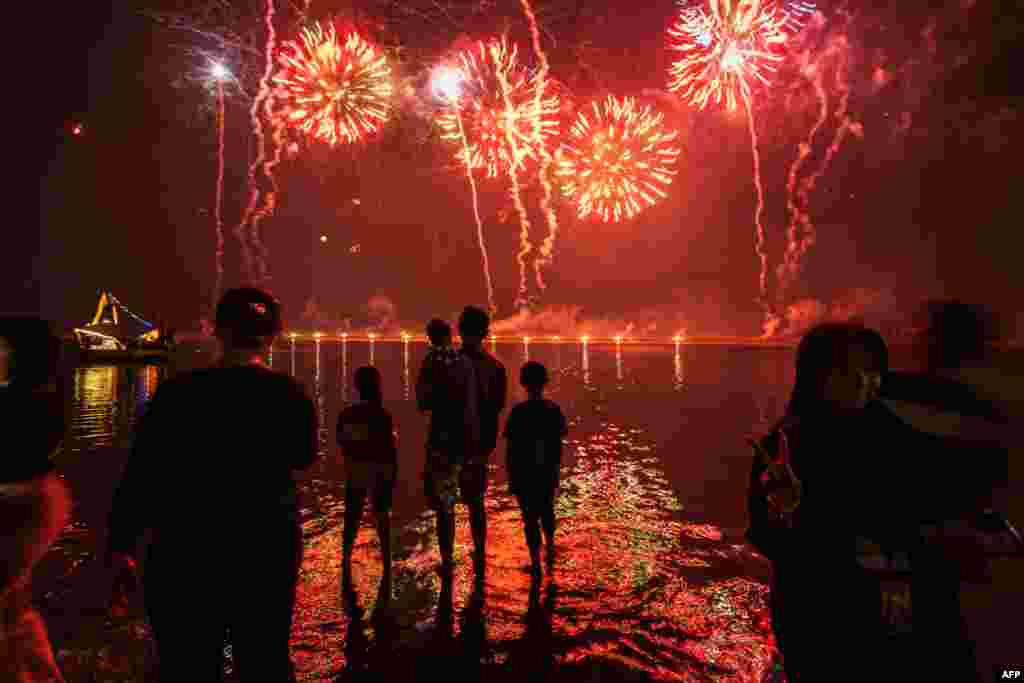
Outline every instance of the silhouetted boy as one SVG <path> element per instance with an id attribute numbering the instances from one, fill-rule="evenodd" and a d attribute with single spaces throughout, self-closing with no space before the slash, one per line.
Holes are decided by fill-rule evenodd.
<path id="1" fill-rule="evenodd" d="M 397 447 L 392 416 L 383 408 L 380 373 L 375 367 L 363 366 L 356 371 L 354 380 L 361 401 L 346 408 L 340 413 L 337 423 L 337 441 L 346 460 L 347 474 L 343 539 L 343 591 L 352 592 L 351 564 L 353 548 L 367 497 L 371 498 L 382 553 L 383 571 L 379 599 L 386 602 L 391 597 L 391 577 L 390 516 L 397 466 Z"/>
<path id="2" fill-rule="evenodd" d="M 245 288 L 226 291 L 216 309 L 216 333 L 224 349 L 218 366 L 184 373 L 162 383 L 136 426 L 136 438 L 123 478 L 114 497 L 108 545 L 108 559 L 118 570 L 117 587 L 134 586 L 136 543 L 148 528 L 153 532 L 145 567 L 145 603 L 159 654 L 162 682 L 218 680 L 222 671 L 225 636 L 230 633 L 234 663 L 241 681 L 295 681 L 289 650 L 296 587 L 303 549 L 296 474 L 316 461 L 318 422 L 315 406 L 298 382 L 267 367 L 270 346 L 282 327 L 280 305 L 272 295 L 259 290 Z"/>
<path id="3" fill-rule="evenodd" d="M 544 398 L 544 388 L 548 381 L 547 369 L 541 364 L 531 360 L 522 367 L 519 380 L 528 393 L 528 399 L 514 407 L 508 418 L 504 434 L 508 440 L 507 467 L 511 491 L 516 495 L 522 512 L 533 575 L 539 576 L 541 572 L 540 557 L 541 525 L 544 533 L 549 572 L 553 565 L 555 556 L 554 547 L 555 522 L 554 503 L 559 482 L 562 450 L 562 438 L 568 434 L 566 419 L 558 405 Z"/>

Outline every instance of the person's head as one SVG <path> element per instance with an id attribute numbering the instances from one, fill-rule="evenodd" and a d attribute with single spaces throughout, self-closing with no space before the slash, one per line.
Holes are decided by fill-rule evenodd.
<path id="1" fill-rule="evenodd" d="M 381 376 L 378 370 L 372 366 L 362 366 L 356 370 L 354 377 L 354 383 L 362 401 L 376 403 L 381 403 L 382 399 Z"/>
<path id="2" fill-rule="evenodd" d="M 875 330 L 867 327 L 861 327 L 855 334 L 855 341 L 867 352 L 868 362 L 866 373 L 870 383 L 869 392 L 869 401 L 877 397 L 883 381 L 889 370 L 889 354 L 887 345 L 881 334 Z"/>
<path id="3" fill-rule="evenodd" d="M 450 325 L 445 321 L 437 318 L 430 320 L 426 327 L 426 332 L 431 344 L 438 347 L 445 346 L 450 346 L 452 342 L 452 330 Z"/>
<path id="4" fill-rule="evenodd" d="M 480 308 L 472 306 L 467 306 L 460 316 L 458 324 L 460 335 L 463 341 L 463 345 L 471 348 L 480 346 L 489 333 L 490 316 Z"/>
<path id="5" fill-rule="evenodd" d="M 530 395 L 541 395 L 549 380 L 546 367 L 541 363 L 534 361 L 529 361 L 522 366 L 520 373 L 520 382 Z"/>
<path id="6" fill-rule="evenodd" d="M 279 302 L 267 292 L 253 288 L 238 288 L 227 291 L 222 297 L 216 308 L 215 323 L 215 332 L 227 351 L 263 351 L 270 347 L 275 337 L 282 331 L 281 308 Z"/>
<path id="7" fill-rule="evenodd" d="M 926 304 L 925 321 L 921 345 L 928 367 L 932 369 L 949 368 L 956 368 L 967 362 L 983 358 L 988 341 L 998 336 L 994 317 L 980 307 L 966 304 L 956 301 L 933 301 Z"/>
<path id="8" fill-rule="evenodd" d="M 61 343 L 49 323 L 39 318 L 27 316 L 0 316 L 0 382 L 10 382 L 11 386 L 31 390 L 42 388 L 49 384 L 56 376 L 61 350 Z"/>
<path id="9" fill-rule="evenodd" d="M 814 413 L 851 414 L 863 409 L 871 396 L 872 384 L 868 374 L 879 364 L 878 356 L 870 350 L 863 337 L 863 328 L 843 323 L 827 323 L 815 327 L 805 334 L 798 347 L 796 363 L 796 380 L 787 413 L 790 417 L 801 417 Z"/>

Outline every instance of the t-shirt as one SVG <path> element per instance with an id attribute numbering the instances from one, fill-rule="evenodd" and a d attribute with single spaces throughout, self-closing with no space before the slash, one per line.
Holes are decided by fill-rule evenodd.
<path id="1" fill-rule="evenodd" d="M 62 395 L 53 392 L 25 391 L 9 385 L 0 389 L 0 433 L 4 434 L 0 447 L 0 482 L 10 483 L 30 480 L 52 471 L 53 467 L 51 457 L 63 440 L 66 424 Z"/>
<path id="2" fill-rule="evenodd" d="M 397 451 L 392 416 L 380 405 L 363 402 L 346 407 L 340 414 L 337 421 L 337 443 L 341 447 L 344 457 L 354 461 L 369 462 L 392 465 L 397 463 Z"/>
<path id="3" fill-rule="evenodd" d="M 496 447 L 499 430 L 498 423 L 506 402 L 507 388 L 507 373 L 503 364 L 497 359 L 482 348 L 472 350 L 464 348 L 459 351 L 461 356 L 469 360 L 472 364 L 473 379 L 475 391 L 475 407 L 479 422 L 479 449 L 485 457 Z"/>
<path id="4" fill-rule="evenodd" d="M 134 444 L 123 479 L 115 495 L 110 521 L 110 550 L 130 553 L 144 529 L 153 529 L 156 538 L 183 543 L 203 543 L 213 547 L 270 533 L 270 528 L 287 528 L 298 523 L 298 502 L 293 470 L 308 468 L 318 456 L 318 419 L 314 405 L 300 384 L 288 376 L 257 365 L 206 368 L 183 374 L 162 383 L 138 422 Z"/>
<path id="5" fill-rule="evenodd" d="M 546 485 L 556 482 L 561 467 L 562 449 L 562 439 L 568 432 L 566 418 L 557 404 L 547 399 L 536 399 L 523 402 L 514 407 L 507 420 L 504 435 L 508 439 L 507 460 L 510 482 L 514 489 L 521 489 L 542 483 Z"/>

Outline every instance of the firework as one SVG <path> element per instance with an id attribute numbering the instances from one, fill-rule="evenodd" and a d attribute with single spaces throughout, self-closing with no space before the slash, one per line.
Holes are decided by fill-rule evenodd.
<path id="1" fill-rule="evenodd" d="M 554 243 L 557 233 L 557 217 L 551 205 L 552 189 L 548 174 L 552 159 L 544 140 L 539 117 L 534 121 L 533 141 L 541 155 L 541 166 L 539 175 L 543 193 L 540 206 L 548 225 L 548 234 L 541 246 L 539 256 L 534 263 L 537 285 L 542 290 L 546 289 L 541 270 L 542 265 L 551 265 Z M 540 69 L 536 80 L 534 106 L 535 110 L 540 110 L 550 66 L 547 57 L 541 46 L 540 32 L 535 14 L 529 0 L 521 0 L 522 7 L 529 23 L 534 51 L 540 65 Z"/>
<path id="2" fill-rule="evenodd" d="M 451 114 L 455 119 L 458 138 L 462 142 L 463 150 L 462 160 L 467 160 L 471 158 L 463 126 L 461 114 L 458 108 L 458 101 L 462 94 L 463 82 L 461 71 L 448 67 L 440 67 L 434 71 L 431 81 L 431 85 L 435 96 L 452 109 Z M 477 228 L 478 241 L 481 252 L 483 269 L 491 315 L 497 314 L 489 265 L 489 259 L 483 232 L 482 220 L 480 216 L 478 193 L 472 167 L 469 163 L 464 163 L 465 168 L 471 191 L 472 205 Z"/>
<path id="3" fill-rule="evenodd" d="M 275 93 L 279 106 L 274 117 L 288 127 L 333 146 L 340 142 L 353 143 L 378 130 L 389 114 L 393 88 L 386 59 L 375 47 L 355 33 L 349 33 L 342 41 L 333 27 L 325 29 L 318 23 L 311 28 L 303 29 L 301 40 L 288 42 L 279 57 L 280 70 L 273 80 L 276 85 Z"/>
<path id="4" fill-rule="evenodd" d="M 547 83 L 540 73 L 530 76 L 517 60 L 517 47 L 496 39 L 488 42 L 480 42 L 475 50 L 461 53 L 456 65 L 462 85 L 462 97 L 454 104 L 461 112 L 463 127 L 459 127 L 454 111 L 444 110 L 437 119 L 443 138 L 460 146 L 456 158 L 476 169 L 485 168 L 490 179 L 505 173 L 514 173 L 523 169 L 526 159 L 536 160 L 541 157 L 543 143 L 557 134 L 559 105 L 557 96 L 547 96 Z M 546 94 L 539 98 L 535 97 L 538 89 Z"/>
<path id="5" fill-rule="evenodd" d="M 767 3 L 763 5 L 757 0 L 710 0 L 708 12 L 701 8 L 683 7 L 676 22 L 668 31 L 674 43 L 669 48 L 683 54 L 670 68 L 670 92 L 677 92 L 689 103 L 703 110 L 712 100 L 716 105 L 724 102 L 730 111 L 735 110 L 739 99 L 750 96 L 754 82 L 769 85 L 768 76 L 782 58 L 778 53 L 786 39 L 785 26 L 791 15 L 778 12 L 774 4 Z"/>
<path id="6" fill-rule="evenodd" d="M 607 222 L 631 218 L 666 195 L 663 189 L 670 185 L 676 172 L 672 169 L 680 150 L 672 145 L 678 133 L 662 126 L 663 115 L 652 112 L 650 106 L 639 109 L 631 97 L 620 100 L 609 96 L 602 106 L 594 102 L 589 116 L 582 110 L 570 131 L 570 140 L 560 152 L 556 174 L 565 180 L 563 191 L 576 205 L 580 219 L 595 214 Z"/>
<path id="7" fill-rule="evenodd" d="M 218 98 L 217 126 L 218 138 L 218 165 L 215 189 L 215 200 L 214 215 L 216 240 L 215 259 L 216 277 L 213 298 L 213 307 L 219 301 L 223 278 L 224 237 L 222 216 L 225 160 L 225 105 L 223 83 L 230 75 L 222 64 L 215 64 L 211 73 L 217 84 Z"/>

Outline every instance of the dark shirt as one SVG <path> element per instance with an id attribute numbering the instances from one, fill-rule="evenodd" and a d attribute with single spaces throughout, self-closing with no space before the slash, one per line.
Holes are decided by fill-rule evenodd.
<path id="1" fill-rule="evenodd" d="M 804 420 L 787 428 L 792 468 L 803 486 L 802 500 L 794 515 L 793 529 L 781 528 L 770 514 L 759 482 L 765 466 L 755 458 L 750 475 L 748 502 L 750 521 L 748 538 L 769 560 L 807 559 L 811 547 L 817 564 L 823 561 L 852 562 L 857 536 L 873 540 L 886 547 L 906 548 L 920 524 L 969 514 L 974 503 L 1006 475 L 1007 454 L 996 445 L 928 434 L 910 427 L 879 402 L 872 402 L 858 418 L 840 424 L 824 418 Z M 776 453 L 778 438 L 777 431 L 762 442 L 769 453 Z"/>
<path id="2" fill-rule="evenodd" d="M 139 422 L 125 474 L 115 495 L 110 520 L 109 550 L 132 554 L 139 535 L 152 528 L 156 542 L 167 540 L 189 545 L 205 541 L 219 548 L 240 537 L 259 537 L 273 526 L 298 524 L 298 501 L 293 471 L 309 467 L 318 456 L 318 423 L 315 407 L 300 384 L 289 377 L 256 365 L 204 369 L 184 374 L 162 383 Z"/>
<path id="3" fill-rule="evenodd" d="M 562 438 L 568 434 L 566 418 L 557 404 L 547 399 L 532 399 L 519 404 L 512 409 L 507 420 L 504 435 L 508 440 L 507 463 L 510 485 L 513 491 L 525 491 L 557 484 L 562 460 Z"/>
<path id="4" fill-rule="evenodd" d="M 428 445 L 432 451 L 443 451 L 451 455 L 462 449 L 467 436 L 467 399 L 469 394 L 467 385 L 471 378 L 467 360 L 453 349 L 432 347 L 424 359 L 416 386 L 418 409 L 431 412 L 428 436 Z"/>
<path id="5" fill-rule="evenodd" d="M 345 408 L 340 414 L 337 421 L 337 441 L 345 458 L 358 461 L 392 465 L 397 463 L 397 449 L 392 416 L 380 405 L 361 402 Z"/>
<path id="6" fill-rule="evenodd" d="M 477 412 L 480 422 L 480 447 L 485 455 L 493 451 L 497 444 L 500 416 L 505 407 L 507 396 L 507 373 L 503 364 L 482 348 L 473 350 L 462 348 L 459 354 L 472 361 L 477 387 Z"/>
<path id="7" fill-rule="evenodd" d="M 0 389 L 0 444 L 0 482 L 10 483 L 30 480 L 51 472 L 53 468 L 51 457 L 63 440 L 66 426 L 66 422 L 62 396 L 54 392 L 32 391 L 9 387 Z"/>

